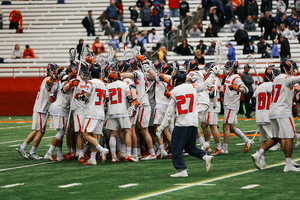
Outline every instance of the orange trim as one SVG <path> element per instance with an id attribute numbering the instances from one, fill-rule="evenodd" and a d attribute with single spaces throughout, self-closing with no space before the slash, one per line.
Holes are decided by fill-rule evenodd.
<path id="1" fill-rule="evenodd" d="M 93 85 L 94 84 L 90 81 L 87 81 L 87 83 L 89 83 Z"/>
<path id="2" fill-rule="evenodd" d="M 82 132 L 81 127 L 79 116 L 77 114 L 77 118 L 79 126 L 79 131 Z"/>
<path id="3" fill-rule="evenodd" d="M 290 122 L 293 129 L 294 133 L 296 132 L 294 126 L 294 125 L 291 118 L 289 117 Z"/>
<path id="4" fill-rule="evenodd" d="M 228 124 L 228 122 L 231 110 L 229 110 L 226 120 L 226 124 Z"/>
<path id="5" fill-rule="evenodd" d="M 91 118 L 90 118 L 85 128 L 84 132 L 88 131 L 87 130 L 87 128 L 91 120 Z"/>
<path id="6" fill-rule="evenodd" d="M 193 84 L 192 85 L 195 89 L 195 85 Z"/>
<path id="7" fill-rule="evenodd" d="M 241 77 L 236 77 L 233 79 L 232 80 L 231 84 L 233 84 L 234 80 L 238 78 L 239 78 Z"/>
<path id="8" fill-rule="evenodd" d="M 63 121 L 63 130 L 65 130 L 65 122 L 64 117 L 62 117 Z"/>
<path id="9" fill-rule="evenodd" d="M 154 120 L 155 118 L 157 109 L 155 109 L 154 116 Z"/>
<path id="10" fill-rule="evenodd" d="M 209 123 L 209 118 L 210 112 L 208 112 L 207 123 L 208 125 Z"/>
<path id="11" fill-rule="evenodd" d="M 140 119 L 139 123 L 141 128 L 143 128 L 142 125 L 141 125 L 144 112 L 144 108 L 142 108 L 141 115 L 140 114 Z"/>
<path id="12" fill-rule="evenodd" d="M 105 126 L 106 126 L 108 119 L 106 119 L 104 125 Z"/>

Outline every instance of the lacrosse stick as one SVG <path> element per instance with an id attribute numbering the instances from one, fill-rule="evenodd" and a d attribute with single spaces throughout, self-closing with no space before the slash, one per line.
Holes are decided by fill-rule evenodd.
<path id="1" fill-rule="evenodd" d="M 70 48 L 69 51 L 69 56 L 70 66 L 72 64 L 76 57 L 76 53 L 77 53 L 75 48 Z"/>
<path id="2" fill-rule="evenodd" d="M 127 31 L 123 34 L 122 38 L 122 42 L 124 45 L 124 51 L 126 47 L 126 45 L 125 47 L 126 41 L 126 37 L 127 39 L 128 32 Z"/>
<path id="3" fill-rule="evenodd" d="M 223 51 L 222 47 L 222 43 L 218 40 L 215 47 L 214 58 L 215 56 L 215 62 L 218 67 L 219 67 L 222 59 Z M 216 97 L 217 89 L 217 82 L 218 81 L 214 80 L 215 82 L 215 86 L 214 84 L 215 89 L 214 94 Z"/>
<path id="4" fill-rule="evenodd" d="M 261 83 L 258 75 L 256 69 L 256 62 L 252 55 L 248 55 L 247 58 L 250 65 L 254 70 L 255 72 L 259 83 Z"/>
<path id="5" fill-rule="evenodd" d="M 107 61 L 110 63 L 114 62 L 112 61 L 114 56 L 114 50 L 112 46 L 107 47 L 109 48 L 108 56 Z"/>
<path id="6" fill-rule="evenodd" d="M 260 129 L 257 129 L 251 141 L 252 144 L 254 140 L 259 130 Z"/>
<path id="7" fill-rule="evenodd" d="M 126 55 L 131 54 L 133 55 L 130 57 L 135 57 L 135 54 L 134 54 L 132 49 L 127 49 L 126 51 L 125 49 L 123 56 L 122 55 L 122 60 L 126 60 L 127 59 Z"/>

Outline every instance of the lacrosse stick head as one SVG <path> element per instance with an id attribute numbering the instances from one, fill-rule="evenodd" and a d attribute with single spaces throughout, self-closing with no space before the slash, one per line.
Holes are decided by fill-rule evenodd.
<path id="1" fill-rule="evenodd" d="M 249 66 L 254 69 L 255 69 L 256 65 L 256 62 L 253 56 L 252 55 L 248 55 L 247 57 L 248 63 L 249 61 Z"/>
<path id="2" fill-rule="evenodd" d="M 127 49 L 126 51 L 125 49 L 123 56 L 122 55 L 122 60 L 125 60 L 129 58 L 127 57 L 136 57 L 136 56 L 133 51 L 132 49 Z"/>
<path id="3" fill-rule="evenodd" d="M 76 53 L 77 53 L 75 48 L 70 48 L 69 51 L 69 59 L 70 63 L 74 63 L 72 62 L 74 61 L 76 57 Z"/>
<path id="4" fill-rule="evenodd" d="M 137 55 L 141 55 L 141 50 L 140 52 L 141 48 L 141 47 L 137 45 L 135 45 L 132 49 L 132 51 L 136 58 Z"/>
<path id="5" fill-rule="evenodd" d="M 108 60 L 107 58 L 108 62 L 112 62 L 114 55 L 114 51 L 113 46 L 109 45 L 108 50 L 109 48 L 108 55 Z"/>
<path id="6" fill-rule="evenodd" d="M 227 61 L 224 67 L 225 67 L 225 75 L 228 76 L 232 73 L 236 71 L 238 69 L 239 65 L 238 61 L 230 60 L 231 61 Z"/>
<path id="7" fill-rule="evenodd" d="M 82 49 L 80 56 L 80 59 L 81 61 L 85 59 L 85 58 L 88 54 L 89 53 L 88 50 L 87 44 L 83 44 Z"/>
<path id="8" fill-rule="evenodd" d="M 298 71 L 298 67 L 296 63 L 292 60 L 288 59 L 285 59 L 281 61 L 280 66 L 281 73 L 285 73 L 289 75 L 295 75 Z"/>
<path id="9" fill-rule="evenodd" d="M 96 58 L 96 62 L 100 63 L 101 66 L 105 64 L 106 60 L 105 56 L 102 54 L 98 55 Z"/>
<path id="10" fill-rule="evenodd" d="M 215 62 L 218 66 L 222 61 L 223 57 L 223 49 L 222 44 L 219 40 L 216 42 L 214 55 L 215 61 Z"/>
<path id="11" fill-rule="evenodd" d="M 267 68 L 265 71 L 265 76 L 268 81 L 273 82 L 277 75 L 278 76 L 280 74 L 280 70 L 279 70 L 275 68 Z"/>

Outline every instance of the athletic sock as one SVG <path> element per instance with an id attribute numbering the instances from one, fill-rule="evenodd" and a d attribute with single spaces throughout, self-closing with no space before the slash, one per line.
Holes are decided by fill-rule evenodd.
<path id="1" fill-rule="evenodd" d="M 279 142 L 275 145 L 279 147 L 280 147 L 280 143 Z"/>
<path id="2" fill-rule="evenodd" d="M 67 146 L 67 153 L 71 153 L 71 146 Z"/>
<path id="3" fill-rule="evenodd" d="M 235 133 L 234 131 L 235 134 L 246 142 L 249 140 L 240 129 L 236 128 Z"/>
<path id="4" fill-rule="evenodd" d="M 163 144 L 159 146 L 161 150 L 164 150 L 164 144 Z"/>
<path id="5" fill-rule="evenodd" d="M 37 147 L 33 147 L 32 145 L 32 147 L 29 154 L 33 155 L 34 153 L 35 155 L 36 151 Z"/>
<path id="6" fill-rule="evenodd" d="M 204 141 L 207 143 L 210 145 L 210 141 Z"/>
<path id="7" fill-rule="evenodd" d="M 286 158 L 286 165 L 290 165 L 291 163 L 291 158 Z"/>
<path id="8" fill-rule="evenodd" d="M 91 155 L 90 160 L 95 160 L 96 158 L 96 152 L 91 152 Z M 97 144 L 97 146 L 98 146 L 98 145 Z"/>
<path id="9" fill-rule="evenodd" d="M 117 141 L 116 145 L 117 143 L 117 148 L 120 152 L 121 151 L 122 145 L 123 144 L 119 141 Z"/>
<path id="10" fill-rule="evenodd" d="M 62 147 L 57 147 L 57 155 L 62 155 Z"/>
<path id="11" fill-rule="evenodd" d="M 223 142 L 223 147 L 224 149 L 228 149 L 228 144 L 224 143 Z"/>
<path id="12" fill-rule="evenodd" d="M 260 164 L 261 163 L 265 163 L 265 156 L 261 156 Z"/>
<path id="13" fill-rule="evenodd" d="M 138 155 L 141 155 L 141 149 L 139 148 L 137 148 L 137 151 Z"/>
<path id="14" fill-rule="evenodd" d="M 219 149 L 217 150 L 221 149 L 221 143 L 216 143 L 216 149 Z"/>
<path id="15" fill-rule="evenodd" d="M 201 135 L 198 139 L 199 142 L 201 146 L 203 145 L 204 141 L 202 136 Z"/>
<path id="16" fill-rule="evenodd" d="M 28 144 L 26 142 L 22 142 L 24 143 L 20 146 L 20 148 L 25 150 Z"/>
<path id="17" fill-rule="evenodd" d="M 137 151 L 138 153 L 138 149 L 137 148 L 133 148 L 133 156 L 138 156 Z"/>
<path id="18" fill-rule="evenodd" d="M 261 148 L 257 153 L 261 156 L 264 154 L 265 150 Z"/>
<path id="19" fill-rule="evenodd" d="M 207 154 L 205 154 L 202 158 L 203 161 L 205 161 L 207 157 Z"/>
<path id="20" fill-rule="evenodd" d="M 77 157 L 81 158 L 79 157 L 84 157 L 84 155 L 83 150 L 78 150 L 79 154 L 80 155 Z"/>
<path id="21" fill-rule="evenodd" d="M 76 148 L 71 148 L 71 152 L 74 153 L 76 153 Z"/>
<path id="22" fill-rule="evenodd" d="M 126 154 L 127 156 L 131 156 L 131 147 L 126 147 Z"/>
<path id="23" fill-rule="evenodd" d="M 155 155 L 155 152 L 153 148 L 151 149 L 149 149 L 151 155 Z"/>
<path id="24" fill-rule="evenodd" d="M 116 138 L 114 137 L 110 137 L 109 144 L 112 157 L 112 158 L 116 158 L 117 157 L 116 154 Z"/>
<path id="25" fill-rule="evenodd" d="M 299 136 L 296 132 L 295 137 L 296 138 L 300 137 Z"/>
<path id="26" fill-rule="evenodd" d="M 86 152 L 89 147 L 88 145 L 84 145 L 83 153 L 84 152 Z"/>
<path id="27" fill-rule="evenodd" d="M 55 146 L 51 145 L 48 151 L 51 155 L 52 155 L 55 148 Z"/>
<path id="28" fill-rule="evenodd" d="M 159 146 L 158 142 L 156 142 L 155 145 L 156 148 L 159 149 L 160 149 L 160 144 Z"/>
<path id="29" fill-rule="evenodd" d="M 122 144 L 121 151 L 122 154 L 126 154 L 126 145 L 124 144 Z"/>
<path id="30" fill-rule="evenodd" d="M 100 153 L 103 149 L 103 148 L 99 143 L 96 147 L 96 148 Z"/>

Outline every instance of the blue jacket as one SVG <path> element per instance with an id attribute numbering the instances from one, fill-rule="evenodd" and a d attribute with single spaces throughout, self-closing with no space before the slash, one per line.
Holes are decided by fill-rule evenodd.
<path id="1" fill-rule="evenodd" d="M 278 45 L 274 44 L 273 43 L 272 48 L 271 56 L 272 58 L 275 57 L 279 57 L 279 49 Z"/>
<path id="2" fill-rule="evenodd" d="M 119 43 L 116 39 L 110 39 L 108 44 L 112 46 L 114 46 L 112 47 L 116 50 L 120 50 Z"/>
<path id="3" fill-rule="evenodd" d="M 113 25 L 115 35 L 116 34 L 117 34 L 122 31 L 123 32 L 124 32 L 125 34 L 126 30 L 124 26 L 121 21 L 117 20 L 116 19 Z"/>
<path id="4" fill-rule="evenodd" d="M 116 17 L 116 7 L 114 6 L 110 6 L 112 5 L 108 6 L 104 13 L 108 15 L 108 19 L 110 19 L 112 17 Z"/>
<path id="5" fill-rule="evenodd" d="M 227 53 L 228 59 L 229 60 L 234 60 L 235 61 L 236 60 L 236 56 L 235 49 L 233 46 L 230 46 L 228 50 L 228 55 Z"/>

